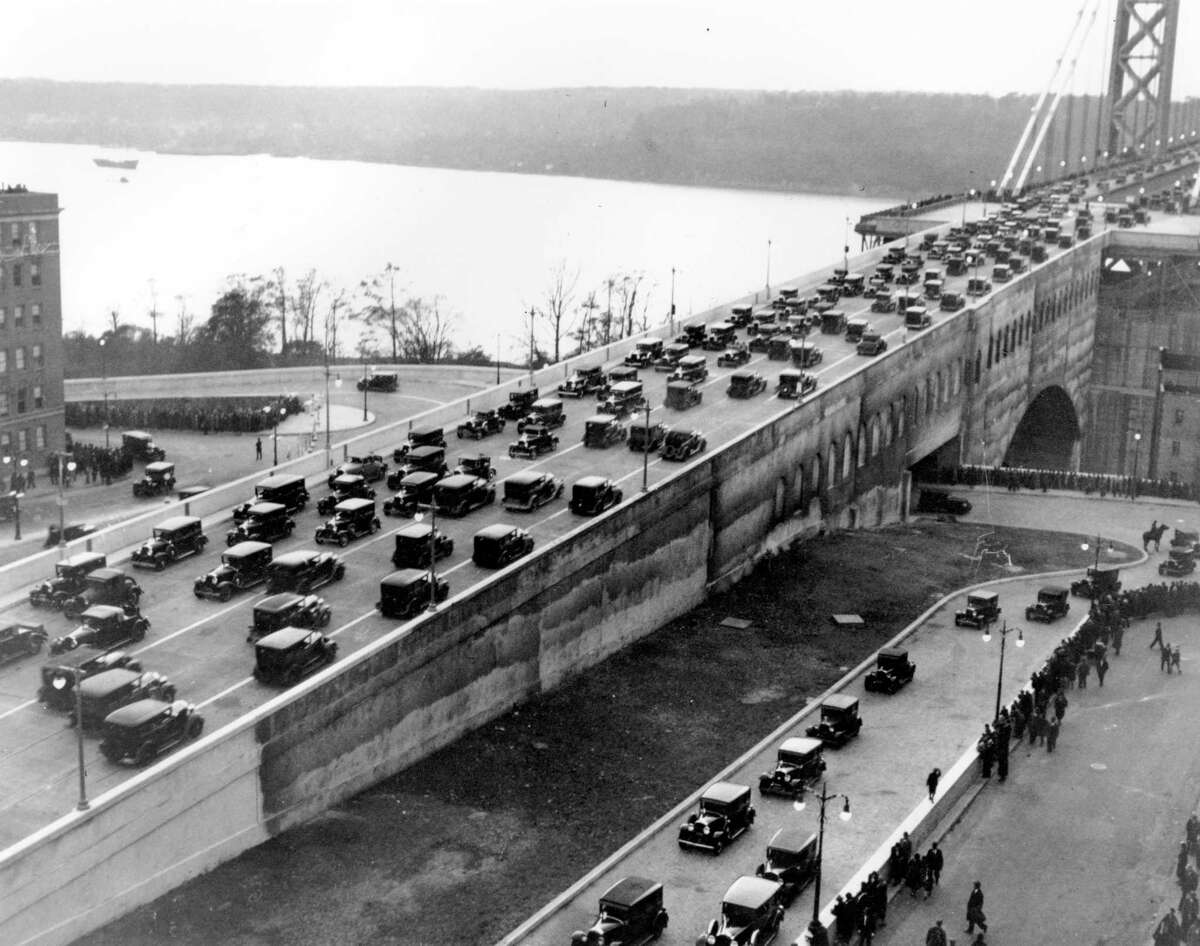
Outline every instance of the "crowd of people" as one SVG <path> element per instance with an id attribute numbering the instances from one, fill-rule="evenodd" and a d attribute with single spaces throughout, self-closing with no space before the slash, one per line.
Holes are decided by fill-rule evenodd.
<path id="1" fill-rule="evenodd" d="M 295 394 L 273 398 L 253 397 L 223 397 L 123 400 L 68 402 L 66 406 L 66 422 L 69 427 L 83 428 L 101 426 L 106 422 L 112 427 L 187 430 L 210 432 L 256 432 L 272 427 L 274 423 L 305 410 L 300 397 Z"/>
<path id="2" fill-rule="evenodd" d="M 111 484 L 113 480 L 129 474 L 133 468 L 134 457 L 119 446 L 103 446 L 74 440 L 69 453 L 50 455 L 47 460 L 47 477 L 52 486 L 59 486 L 60 470 L 63 488 L 68 488 L 75 482 Z M 68 470 L 68 462 L 75 462 L 75 471 Z"/>
<path id="3" fill-rule="evenodd" d="M 1022 489 L 1045 492 L 1051 489 L 1077 491 L 1089 495 L 1129 497 L 1134 495 L 1200 501 L 1200 495 L 1194 483 L 1157 479 L 1137 478 L 1136 483 L 1132 477 L 1058 470 L 1043 470 L 1002 466 L 992 467 L 967 465 L 939 470 L 932 482 L 953 486 L 989 486 L 1015 492 Z"/>
<path id="4" fill-rule="evenodd" d="M 1200 817 L 1193 811 L 1185 825 L 1185 838 L 1180 843 L 1176 858 L 1176 880 L 1181 890 L 1178 908 L 1173 907 L 1160 919 L 1153 932 L 1154 946 L 1200 946 L 1200 900 L 1197 895 L 1197 888 L 1200 878 L 1197 868 L 1200 864 Z"/>

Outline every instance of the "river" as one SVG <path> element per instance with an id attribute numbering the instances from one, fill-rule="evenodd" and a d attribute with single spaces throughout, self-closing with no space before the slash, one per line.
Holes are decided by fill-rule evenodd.
<path id="1" fill-rule="evenodd" d="M 640 294 L 653 324 L 665 319 L 675 268 L 675 301 L 681 318 L 766 284 L 768 257 L 773 281 L 813 269 L 840 257 L 847 221 L 898 201 L 632 183 L 557 176 L 522 175 L 266 156 L 195 156 L 115 151 L 95 146 L 0 142 L 0 181 L 60 195 L 64 330 L 102 331 L 114 309 L 122 321 L 149 328 L 152 307 L 160 313 L 159 333 L 175 334 L 180 305 L 202 322 L 230 273 L 265 274 L 282 265 L 291 280 L 313 267 L 331 286 L 354 289 L 392 262 L 409 294 L 442 299 L 442 308 L 452 313 L 456 345 L 481 345 L 491 354 L 498 342 L 505 358 L 520 358 L 529 348 L 524 312 L 542 302 L 553 271 L 561 265 L 576 278 L 575 305 L 593 289 L 604 308 L 609 277 L 642 276 Z M 95 167 L 92 157 L 139 158 L 137 170 L 121 171 Z M 351 350 L 352 329 L 339 335 L 342 352 Z M 548 347 L 550 334 L 542 329 L 538 341 Z"/>

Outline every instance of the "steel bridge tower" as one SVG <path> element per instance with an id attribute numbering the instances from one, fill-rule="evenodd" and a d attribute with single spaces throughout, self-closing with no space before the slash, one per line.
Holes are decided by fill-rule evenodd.
<path id="1" fill-rule="evenodd" d="M 1160 152 L 1167 146 L 1171 131 L 1171 99 L 1173 70 L 1180 2 L 1176 0 L 1117 0 L 1107 98 L 1109 109 L 1107 152 L 1113 159 L 1130 152 L 1135 155 Z"/>

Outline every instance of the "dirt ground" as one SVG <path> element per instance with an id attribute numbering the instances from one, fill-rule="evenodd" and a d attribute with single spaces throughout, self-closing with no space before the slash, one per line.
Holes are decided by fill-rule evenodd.
<path id="1" fill-rule="evenodd" d="M 764 563 L 742 583 L 566 685 L 508 714 L 304 826 L 261 846 L 77 942 L 82 946 L 295 946 L 492 943 L 795 712 L 946 593 L 974 581 L 1090 564 L 1079 537 L 1019 530 L 998 530 L 1017 570 L 989 565 L 976 571 L 966 556 L 983 530 L 976 525 L 919 521 L 913 524 L 826 536 Z M 833 612 L 856 612 L 866 620 L 865 628 L 839 631 L 828 618 Z M 718 626 L 729 615 L 753 622 L 745 631 Z"/>

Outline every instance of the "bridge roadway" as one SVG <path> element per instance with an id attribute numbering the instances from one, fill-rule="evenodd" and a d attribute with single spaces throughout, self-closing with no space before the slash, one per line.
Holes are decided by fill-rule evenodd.
<path id="1" fill-rule="evenodd" d="M 191 591 L 193 579 L 216 565 L 229 520 L 206 524 L 211 543 L 206 554 L 177 563 L 161 573 L 137 572 L 143 590 L 142 609 L 153 625 L 145 642 L 131 649 L 148 669 L 165 673 L 177 685 L 180 696 L 200 705 L 209 732 L 273 698 L 280 692 L 259 684 L 250 676 L 254 657 L 245 637 L 252 607 L 262 594 L 244 595 L 227 604 L 195 599 Z M 62 717 L 34 701 L 42 659 L 28 659 L 0 669 L 0 846 L 7 846 L 72 809 L 77 799 L 75 736 Z M 795 407 L 795 402 L 777 400 L 770 391 L 783 364 L 757 355 L 748 367 L 762 372 L 769 382 L 768 392 L 750 400 L 733 400 L 724 395 L 731 369 L 716 369 L 713 353 L 702 406 L 680 414 L 662 407 L 666 374 L 641 371 L 655 420 L 702 430 L 712 451 Z M 567 403 L 568 423 L 559 431 L 560 449 L 533 462 L 511 461 L 504 450 L 514 430 L 480 441 L 451 441 L 448 453 L 491 452 L 498 472 L 497 485 L 517 469 L 545 469 L 565 479 L 567 488 L 582 475 L 601 473 L 617 480 L 629 496 L 641 487 L 643 457 L 620 446 L 596 451 L 581 447 L 583 420 L 595 412 L 591 398 Z M 333 606 L 334 620 L 329 631 L 344 655 L 376 639 L 396 625 L 374 611 L 379 578 L 391 571 L 392 531 L 409 520 L 385 519 L 385 530 L 338 551 L 348 564 L 346 578 L 319 591 Z M 440 517 L 438 525 L 455 540 L 454 556 L 439 563 L 438 574 L 449 578 L 453 595 L 486 575 L 470 559 L 472 535 L 486 525 L 503 521 L 525 526 L 539 545 L 580 526 L 580 520 L 566 509 L 566 497 L 532 514 L 508 513 L 497 503 L 457 521 Z M 820 392 L 838 383 L 870 362 L 841 337 L 813 333 L 812 338 L 825 352 L 817 371 Z M 131 772 L 104 761 L 95 738 L 88 738 L 85 750 L 88 792 L 93 797 L 130 777 Z M 315 513 L 315 500 L 325 493 L 323 484 L 314 490 L 314 502 L 298 516 L 294 537 L 276 544 L 276 554 L 300 548 L 317 548 L 311 536 L 322 518 Z M 22 600 L 5 609 L 4 620 L 44 623 L 51 638 L 67 632 L 71 624 L 59 613 L 35 610 Z M 894 314 L 868 316 L 894 350 L 906 336 L 901 317 Z M 852 260 L 852 267 L 868 273 L 885 250 L 880 247 Z M 647 470 L 651 483 L 672 473 L 672 465 L 652 456 Z M 868 314 L 870 299 L 847 298 L 840 307 L 850 316 Z M 829 276 L 825 270 L 791 283 L 807 295 Z M 965 292 L 966 276 L 947 279 L 945 290 Z M 969 308 L 952 315 L 934 310 L 933 321 L 964 317 Z M 728 313 L 725 306 L 699 317 L 715 321 Z M 374 449 L 390 455 L 394 442 L 380 443 Z M 947 223 L 959 222 L 958 209 Z M 1051 258 L 1067 251 L 1050 249 Z"/>

